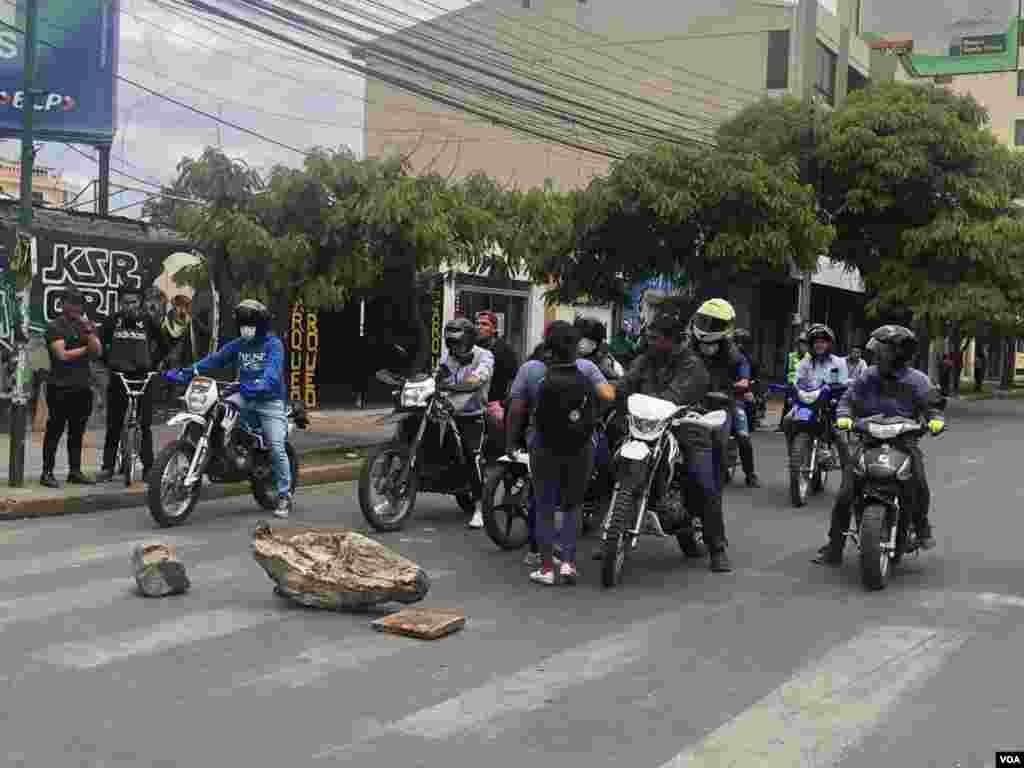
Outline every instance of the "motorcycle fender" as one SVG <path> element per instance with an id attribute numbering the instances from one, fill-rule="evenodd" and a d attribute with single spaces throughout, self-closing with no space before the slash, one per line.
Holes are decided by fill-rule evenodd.
<path id="1" fill-rule="evenodd" d="M 650 447 L 641 441 L 632 440 L 625 443 L 619 451 L 620 458 L 632 461 L 645 461 L 649 456 L 651 452 Z"/>
<path id="2" fill-rule="evenodd" d="M 186 412 L 181 412 L 172 417 L 166 424 L 170 426 L 176 426 L 185 423 L 194 423 L 206 428 L 206 420 L 202 417 Z"/>

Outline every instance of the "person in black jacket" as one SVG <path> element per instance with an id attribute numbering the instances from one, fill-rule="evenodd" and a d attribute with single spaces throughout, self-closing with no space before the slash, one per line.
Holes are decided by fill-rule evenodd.
<path id="1" fill-rule="evenodd" d="M 140 289 L 123 289 L 120 296 L 119 309 L 106 325 L 103 332 L 103 345 L 110 374 L 108 383 L 107 404 L 107 425 L 101 471 L 97 479 L 102 482 L 112 480 L 122 430 L 128 405 L 128 397 L 118 372 L 131 379 L 141 379 L 154 369 L 154 364 L 163 360 L 168 351 L 166 339 L 155 319 L 144 308 L 144 292 Z M 138 415 L 142 434 L 141 457 L 145 478 L 148 474 L 154 460 L 152 429 L 152 392 L 150 386 L 139 400 Z"/>
<path id="2" fill-rule="evenodd" d="M 494 371 L 489 394 L 489 401 L 504 402 L 508 394 L 512 382 L 516 376 L 520 365 L 519 358 L 514 349 L 504 340 L 497 336 L 498 322 L 496 313 L 489 311 L 482 311 L 477 314 L 477 328 L 478 332 L 477 345 L 491 352 L 494 358 Z"/>

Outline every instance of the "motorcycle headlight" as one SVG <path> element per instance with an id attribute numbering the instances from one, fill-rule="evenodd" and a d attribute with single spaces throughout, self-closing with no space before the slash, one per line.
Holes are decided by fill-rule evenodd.
<path id="1" fill-rule="evenodd" d="M 642 440 L 653 440 L 660 436 L 660 435 L 667 425 L 668 421 L 653 419 L 642 419 L 630 414 L 629 419 L 629 425 L 631 434 L 635 437 Z"/>
<path id="2" fill-rule="evenodd" d="M 187 407 L 190 412 L 200 414 L 204 413 L 209 407 L 211 403 L 211 399 L 216 399 L 216 391 L 214 383 L 208 379 L 194 379 L 187 390 L 185 397 L 185 402 Z"/>
<path id="3" fill-rule="evenodd" d="M 432 379 L 423 382 L 419 382 L 414 384 L 408 383 L 402 389 L 400 400 L 401 407 L 417 407 L 425 405 L 430 396 L 435 392 L 436 387 L 435 383 Z"/>
<path id="4" fill-rule="evenodd" d="M 798 390 L 798 399 L 805 404 L 812 404 L 817 401 L 821 393 L 821 389 L 815 389 L 817 390 L 810 391 Z"/>

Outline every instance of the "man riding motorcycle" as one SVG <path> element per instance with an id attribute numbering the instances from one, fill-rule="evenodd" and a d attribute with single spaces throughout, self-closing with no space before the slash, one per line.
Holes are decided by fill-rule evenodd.
<path id="1" fill-rule="evenodd" d="M 749 390 L 751 375 L 749 363 L 734 344 L 736 313 L 731 304 L 723 299 L 711 299 L 702 304 L 691 319 L 689 329 L 694 349 L 702 359 L 710 375 L 710 391 L 744 393 Z M 726 455 L 728 436 L 733 433 L 736 437 L 747 485 L 751 487 L 760 487 L 760 482 L 755 472 L 749 420 L 741 399 L 730 416 L 730 430 L 724 432 L 723 456 Z"/>
<path id="2" fill-rule="evenodd" d="M 483 484 L 481 458 L 485 434 L 484 414 L 495 364 L 494 357 L 491 352 L 477 345 L 477 326 L 466 318 L 458 318 L 446 324 L 444 331 L 446 355 L 441 364 L 448 372 L 444 383 L 456 384 L 481 385 L 456 416 L 467 458 L 474 470 L 471 474 L 472 493 L 474 497 L 475 511 L 468 524 L 469 528 L 480 529 L 484 525 L 481 506 Z"/>
<path id="3" fill-rule="evenodd" d="M 235 307 L 234 318 L 241 336 L 198 362 L 190 369 L 181 369 L 175 373 L 186 379 L 207 370 L 238 366 L 239 392 L 243 400 L 242 417 L 260 423 L 270 451 L 273 476 L 278 490 L 278 505 L 274 512 L 277 517 L 288 517 L 292 507 L 291 469 L 285 446 L 288 432 L 287 409 L 288 396 L 284 373 L 285 352 L 281 339 L 270 331 L 270 313 L 265 305 L 253 299 L 245 299 Z"/>
<path id="4" fill-rule="evenodd" d="M 649 325 L 647 350 L 635 361 L 627 375 L 616 384 L 619 399 L 634 393 L 645 394 L 679 404 L 700 403 L 709 392 L 709 374 L 700 356 L 695 354 L 686 341 L 685 325 L 673 315 L 662 315 Z M 703 532 L 710 558 L 710 569 L 716 572 L 727 572 L 733 570 L 727 554 L 722 505 L 722 490 L 720 464 L 722 457 L 714 436 L 705 436 L 688 432 L 680 438 L 680 445 L 687 454 L 687 465 L 693 488 L 700 500 L 700 516 L 703 520 Z M 702 557 L 705 549 L 694 539 L 684 550 L 688 557 Z M 656 508 L 661 500 L 656 496 L 652 507 Z M 668 489 L 660 488 L 656 491 L 662 495 Z"/>
<path id="5" fill-rule="evenodd" d="M 791 388 L 796 386 L 799 367 L 800 363 L 808 356 L 809 345 L 805 331 L 797 337 L 794 346 L 794 350 L 787 355 L 786 364 L 786 383 L 789 385 L 786 392 L 779 422 L 776 431 L 785 433 L 786 427 L 786 419 L 793 404 L 793 393 Z"/>
<path id="6" fill-rule="evenodd" d="M 828 384 L 848 386 L 850 382 L 846 360 L 833 354 L 832 349 L 835 342 L 835 335 L 829 327 L 819 323 L 811 326 L 805 334 L 811 347 L 810 355 L 802 360 L 797 368 L 796 387 L 807 389 L 815 389 Z M 787 445 L 790 450 L 794 436 L 792 428 L 793 413 L 792 408 L 784 417 Z M 845 467 L 847 460 L 847 447 L 845 439 L 837 441 L 841 461 Z"/>
<path id="7" fill-rule="evenodd" d="M 918 341 L 913 332 L 903 326 L 885 325 L 872 332 L 868 347 L 876 362 L 851 384 L 839 404 L 837 426 L 840 430 L 850 430 L 854 418 L 864 418 L 875 415 L 913 419 L 925 418 L 931 434 L 938 435 L 946 425 L 940 412 L 937 392 L 928 375 L 907 365 L 917 351 Z M 844 466 L 842 486 L 833 508 L 828 544 L 821 548 L 813 562 L 828 565 L 841 565 L 846 531 L 849 526 L 852 503 L 859 489 L 859 479 L 853 472 L 854 461 L 847 461 Z M 929 519 L 930 495 L 920 446 L 915 441 L 909 445 L 913 466 L 912 480 L 916 504 L 915 525 L 921 549 L 930 549 L 936 545 Z"/>

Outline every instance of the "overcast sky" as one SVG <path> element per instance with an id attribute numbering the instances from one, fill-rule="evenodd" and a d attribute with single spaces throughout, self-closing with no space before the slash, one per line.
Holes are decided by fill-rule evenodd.
<path id="1" fill-rule="evenodd" d="M 120 74 L 167 95 L 301 149 L 317 144 L 334 147 L 345 145 L 362 154 L 363 78 L 335 66 L 318 62 L 261 37 L 231 30 L 204 17 L 165 9 L 151 0 L 121 0 Z M 117 86 L 119 120 L 111 167 L 156 183 L 168 184 L 175 178 L 175 165 L 185 156 L 197 157 L 205 146 L 220 144 L 227 153 L 266 170 L 277 162 L 299 166 L 303 160 L 299 154 L 260 140 L 119 82 Z M 957 19 L 989 15 L 993 30 L 1004 31 L 1009 18 L 1017 13 L 1017 0 L 864 0 L 865 29 L 890 36 L 914 35 L 917 49 L 946 49 Z M 74 194 L 97 175 L 97 165 L 65 146 L 55 142 L 44 146 L 37 161 L 62 171 Z M 432 15 L 423 0 L 388 0 L 391 5 L 421 19 Z M 111 210 L 144 199 L 139 192 L 122 192 L 111 199 Z M 15 160 L 20 152 L 18 141 L 3 141 L 0 155 Z M 113 171 L 112 184 L 144 186 Z M 462 0 L 432 0 L 448 8 L 462 7 Z M 139 216 L 141 205 L 118 212 L 118 216 Z M 82 196 L 81 203 L 96 197 L 91 190 Z M 80 147 L 80 151 L 94 155 L 92 148 Z M 829 7 L 836 0 L 822 0 Z"/>

